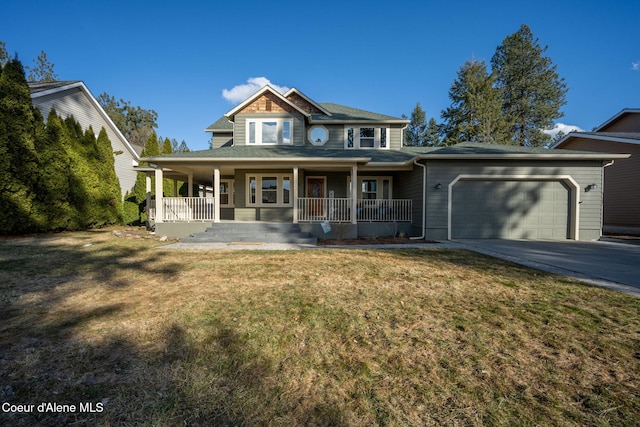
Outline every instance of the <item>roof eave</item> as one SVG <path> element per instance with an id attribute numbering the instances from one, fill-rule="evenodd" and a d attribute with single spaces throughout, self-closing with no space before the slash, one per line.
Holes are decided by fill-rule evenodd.
<path id="1" fill-rule="evenodd" d="M 557 151 L 552 154 L 538 154 L 516 153 L 494 154 L 418 154 L 417 158 L 420 160 L 448 160 L 452 159 L 461 160 L 490 160 L 509 159 L 532 160 L 604 160 L 625 159 L 630 157 L 630 154 L 598 153 L 574 154 L 576 153 L 563 154 Z"/>
<path id="2" fill-rule="evenodd" d="M 237 163 L 256 162 L 279 163 L 287 162 L 302 163 L 316 163 L 320 162 L 331 163 L 368 163 L 373 159 L 369 157 L 335 158 L 317 157 L 283 157 L 275 158 L 253 157 L 170 157 L 166 156 L 160 157 L 155 156 L 142 158 L 141 161 L 150 163 L 169 162 L 173 163 L 177 162 L 192 163 L 213 161 L 223 163 Z"/>
<path id="3" fill-rule="evenodd" d="M 569 134 L 549 148 L 554 149 L 561 147 L 566 142 L 573 138 L 581 138 L 595 140 L 600 140 L 610 142 L 616 142 L 634 144 L 640 144 L 640 140 L 633 138 L 616 137 L 604 135 L 585 134 L 577 132 Z"/>
<path id="4" fill-rule="evenodd" d="M 134 161 L 139 162 L 140 158 L 138 154 L 133 147 L 104 110 L 97 100 L 82 81 L 78 81 L 73 83 L 48 90 L 30 94 L 32 98 L 36 98 L 47 95 L 75 88 L 78 88 L 86 94 L 89 100 L 118 137 L 122 142 L 133 157 Z"/>

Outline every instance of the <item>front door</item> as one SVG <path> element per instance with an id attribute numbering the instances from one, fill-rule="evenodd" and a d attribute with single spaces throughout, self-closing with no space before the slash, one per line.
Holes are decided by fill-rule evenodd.
<path id="1" fill-rule="evenodd" d="M 307 177 L 307 189 L 308 207 L 307 211 L 309 216 L 316 217 L 322 217 L 326 216 L 325 190 L 326 184 L 326 177 Z"/>

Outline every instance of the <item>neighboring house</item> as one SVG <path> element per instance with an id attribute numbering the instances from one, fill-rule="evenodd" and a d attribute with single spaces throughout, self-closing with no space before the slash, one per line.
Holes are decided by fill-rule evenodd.
<path id="1" fill-rule="evenodd" d="M 566 149 L 613 153 L 630 153 L 631 157 L 627 160 L 613 162 L 605 168 L 603 216 L 604 231 L 610 233 L 623 233 L 640 234 L 640 109 L 624 109 L 591 132 L 573 132 L 567 135 L 551 148 L 566 150 Z"/>
<path id="2" fill-rule="evenodd" d="M 133 147 L 122 134 L 87 88 L 82 81 L 58 81 L 54 82 L 29 83 L 33 105 L 39 109 L 46 120 L 52 108 L 63 118 L 73 116 L 86 131 L 91 125 L 97 137 L 103 127 L 106 131 L 113 148 L 116 174 L 120 183 L 122 196 L 134 186 L 137 172 L 132 168 L 138 164 L 141 147 Z"/>
<path id="3" fill-rule="evenodd" d="M 267 85 L 205 129 L 212 134 L 213 149 L 145 158 L 154 167 L 138 169 L 148 172 L 148 192 L 152 174 L 156 177 L 155 227 L 157 233 L 178 237 L 184 237 L 222 222 L 281 222 L 298 224 L 301 229 L 319 237 L 383 236 L 403 232 L 412 236 L 439 240 L 465 238 L 596 239 L 601 235 L 602 176 L 604 164 L 613 159 L 623 159 L 626 155 L 524 148 L 511 146 L 465 143 L 450 147 L 403 147 L 403 133 L 407 120 L 334 104 L 318 103 L 293 88 L 283 95 Z M 162 193 L 162 178 L 173 178 L 213 188 L 213 193 L 203 197 L 165 197 Z M 325 234 L 327 223 L 332 230 Z"/>

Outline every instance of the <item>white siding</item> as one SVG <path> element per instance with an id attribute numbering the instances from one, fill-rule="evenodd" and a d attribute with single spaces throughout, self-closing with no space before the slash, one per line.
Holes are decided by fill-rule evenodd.
<path id="1" fill-rule="evenodd" d="M 136 178 L 136 173 L 133 168 L 134 162 L 134 157 L 125 143 L 108 122 L 80 87 L 74 87 L 41 96 L 34 94 L 33 103 L 41 112 L 46 120 L 52 107 L 55 109 L 58 115 L 65 117 L 73 116 L 85 130 L 91 125 L 97 137 L 101 128 L 105 128 L 114 152 L 122 152 L 115 156 L 115 170 L 119 180 L 123 198 L 125 193 L 134 186 Z"/>

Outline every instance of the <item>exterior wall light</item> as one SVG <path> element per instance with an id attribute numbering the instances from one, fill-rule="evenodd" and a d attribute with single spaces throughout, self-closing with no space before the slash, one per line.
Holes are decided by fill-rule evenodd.
<path id="1" fill-rule="evenodd" d="M 597 184 L 593 183 L 588 185 L 585 187 L 585 192 L 589 192 L 597 189 Z"/>
<path id="2" fill-rule="evenodd" d="M 437 183 L 434 187 L 436 190 L 440 190 L 442 188 L 442 184 L 441 183 Z"/>

